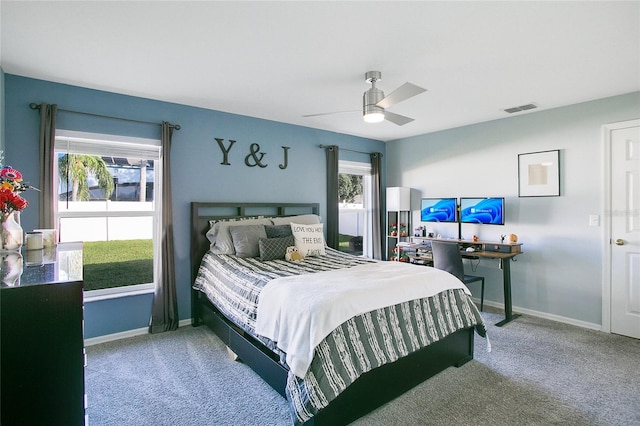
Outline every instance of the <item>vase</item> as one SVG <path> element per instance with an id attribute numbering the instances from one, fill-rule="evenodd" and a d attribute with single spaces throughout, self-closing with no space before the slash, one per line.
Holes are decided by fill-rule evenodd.
<path id="1" fill-rule="evenodd" d="M 16 286 L 20 285 L 20 280 L 23 270 L 23 258 L 19 251 L 6 251 L 0 254 L 0 285 L 5 286 Z"/>
<path id="2" fill-rule="evenodd" d="M 19 212 L 13 212 L 11 213 L 0 214 L 0 252 L 11 251 L 19 251 L 23 244 L 23 230 L 19 222 Z"/>

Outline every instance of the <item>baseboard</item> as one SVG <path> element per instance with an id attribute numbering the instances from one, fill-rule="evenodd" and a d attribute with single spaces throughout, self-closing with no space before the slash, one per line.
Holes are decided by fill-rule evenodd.
<path id="1" fill-rule="evenodd" d="M 513 306 L 513 312 L 558 322 L 567 324 L 579 327 L 598 331 L 602 331 L 602 325 L 600 324 L 592 323 L 558 315 L 547 313 L 529 309 Z M 484 305 L 503 310 L 504 308 L 504 304 L 485 300 Z"/>
<path id="2" fill-rule="evenodd" d="M 576 326 L 593 330 L 602 331 L 602 326 L 599 324 L 591 323 L 570 318 L 514 306 L 512 311 L 531 316 Z M 127 338 L 148 334 L 148 327 L 136 329 L 85 339 L 84 342 L 85 347 Z M 483 305 L 504 310 L 504 305 L 500 303 L 485 300 Z M 191 319 L 184 319 L 179 321 L 179 327 L 191 325 Z M 479 299 L 476 300 L 479 304 Z"/>
<path id="3" fill-rule="evenodd" d="M 94 345 L 118 340 L 137 336 L 144 335 L 149 333 L 148 327 L 143 327 L 145 328 L 140 328 L 106 335 L 89 338 L 84 340 L 84 346 L 86 347 Z M 179 327 L 191 325 L 191 318 L 185 319 L 179 321 Z"/>

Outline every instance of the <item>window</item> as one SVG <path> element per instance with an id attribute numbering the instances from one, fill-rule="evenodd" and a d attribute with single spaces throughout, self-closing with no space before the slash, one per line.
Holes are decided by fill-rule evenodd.
<path id="1" fill-rule="evenodd" d="M 345 161 L 339 161 L 339 220 L 340 250 L 363 256 L 372 257 L 371 228 L 372 230 L 371 203 L 371 164 Z"/>
<path id="2" fill-rule="evenodd" d="M 124 293 L 153 291 L 154 285 L 155 231 L 158 220 L 161 192 L 159 188 L 161 182 L 160 141 L 111 135 L 99 135 L 58 130 L 56 136 L 54 173 L 58 180 L 57 190 L 58 198 L 56 217 L 60 242 L 84 241 L 84 275 L 86 296 L 93 299 L 115 297 Z"/>

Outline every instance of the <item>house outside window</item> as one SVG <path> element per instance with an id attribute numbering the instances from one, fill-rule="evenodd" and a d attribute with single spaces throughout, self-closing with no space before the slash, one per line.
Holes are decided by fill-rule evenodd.
<path id="1" fill-rule="evenodd" d="M 124 294 L 135 294 L 152 292 L 154 288 L 154 260 L 157 250 L 154 243 L 158 220 L 161 192 L 159 188 L 161 181 L 160 141 L 147 139 L 73 132 L 58 130 L 56 134 L 54 174 L 57 178 L 57 191 L 58 197 L 56 216 L 60 242 L 84 241 L 84 265 L 85 299 L 93 300 L 118 297 Z"/>

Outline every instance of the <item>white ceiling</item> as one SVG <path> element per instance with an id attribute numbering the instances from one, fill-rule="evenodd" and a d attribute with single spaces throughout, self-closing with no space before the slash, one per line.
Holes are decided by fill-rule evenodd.
<path id="1" fill-rule="evenodd" d="M 1 66 L 6 73 L 262 118 L 386 141 L 509 116 L 502 109 L 536 102 L 536 111 L 640 90 L 640 1 L 441 2 L 359 1 L 345 2 L 286 2 L 144 1 L 23 2 L 1 1 Z M 381 70 L 383 79 L 377 86 L 388 94 L 407 80 L 429 91 L 394 106 L 388 110 L 416 119 L 403 127 L 388 122 L 365 124 L 359 112 L 304 118 L 305 114 L 362 109 L 362 93 L 369 88 L 363 77 L 366 70 Z M 64 99 L 52 101 L 64 108 Z"/>

